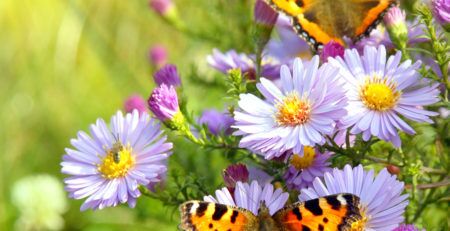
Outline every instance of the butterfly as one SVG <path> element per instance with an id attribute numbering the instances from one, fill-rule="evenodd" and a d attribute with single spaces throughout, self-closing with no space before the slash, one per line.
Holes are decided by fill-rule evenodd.
<path id="1" fill-rule="evenodd" d="M 392 6 L 396 4 L 396 0 L 265 0 L 278 11 L 283 12 L 292 18 L 292 24 L 297 33 L 309 43 L 316 50 L 320 49 L 326 44 L 332 40 L 344 45 L 342 38 L 346 36 L 354 41 L 356 41 L 365 36 L 369 35 L 371 30 L 374 29 L 381 20 L 385 12 Z"/>
<path id="2" fill-rule="evenodd" d="M 352 226 L 363 220 L 359 208 L 359 198 L 351 194 L 336 194 L 315 199 L 303 202 L 299 202 L 286 206 L 271 216 L 267 207 L 262 203 L 257 216 L 245 208 L 201 201 L 189 201 L 184 203 L 180 206 L 181 220 L 180 229 L 188 231 L 309 231 L 317 230 L 322 231 L 344 231 L 351 230 Z"/>

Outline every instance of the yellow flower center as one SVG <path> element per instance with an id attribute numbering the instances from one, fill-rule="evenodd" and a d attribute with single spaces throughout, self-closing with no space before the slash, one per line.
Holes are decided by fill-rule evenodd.
<path id="1" fill-rule="evenodd" d="M 132 155 L 132 150 L 130 146 L 124 146 L 117 142 L 107 153 L 105 157 L 103 158 L 102 163 L 97 166 L 99 172 L 101 172 L 103 177 L 108 179 L 112 179 L 116 178 L 123 177 L 127 174 L 128 170 L 134 166 L 135 161 Z"/>
<path id="2" fill-rule="evenodd" d="M 367 218 L 363 209 L 360 209 L 361 213 L 362 219 L 352 223 L 351 226 L 351 231 L 361 231 L 365 230 L 366 226 L 365 228 L 367 222 Z"/>
<path id="3" fill-rule="evenodd" d="M 304 154 L 301 158 L 298 154 L 293 155 L 290 162 L 292 166 L 294 166 L 297 170 L 301 170 L 310 167 L 314 160 L 315 155 L 315 151 L 314 148 L 309 146 L 305 146 L 304 149 Z"/>
<path id="4" fill-rule="evenodd" d="M 276 114 L 276 120 L 279 125 L 286 126 L 294 126 L 301 125 L 308 121 L 310 117 L 310 112 L 311 108 L 308 102 L 303 100 L 300 100 L 296 93 L 292 93 L 284 98 L 284 99 L 277 107 L 278 111 Z"/>
<path id="5" fill-rule="evenodd" d="M 377 76 L 371 79 L 366 79 L 365 83 L 360 90 L 360 97 L 363 103 L 369 108 L 373 110 L 380 111 L 385 111 L 393 108 L 396 104 L 401 94 L 402 93 L 396 90 L 396 84 L 392 83 L 387 83 L 387 79 L 383 79 Z"/>

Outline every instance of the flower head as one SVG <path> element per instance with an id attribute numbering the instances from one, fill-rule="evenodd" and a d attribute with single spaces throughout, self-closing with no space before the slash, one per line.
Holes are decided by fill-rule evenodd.
<path id="1" fill-rule="evenodd" d="M 236 184 L 238 181 L 243 182 L 248 182 L 249 178 L 249 172 L 245 164 L 234 164 L 229 166 L 223 171 L 223 177 L 225 185 L 230 189 L 234 189 Z"/>
<path id="2" fill-rule="evenodd" d="M 145 100 L 139 95 L 136 94 L 129 97 L 128 97 L 124 103 L 124 109 L 127 113 L 131 113 L 133 110 L 137 110 L 139 113 L 143 113 L 147 111 L 146 104 Z"/>
<path id="3" fill-rule="evenodd" d="M 152 65 L 153 65 L 156 67 L 161 67 L 167 63 L 167 51 L 165 47 L 161 45 L 156 45 L 152 47 L 151 48 L 149 52 L 149 59 Z"/>
<path id="4" fill-rule="evenodd" d="M 433 0 L 432 3 L 433 12 L 435 17 L 438 22 L 446 28 L 447 32 L 450 28 L 450 0 Z"/>
<path id="5" fill-rule="evenodd" d="M 385 45 L 386 49 L 391 49 L 395 48 L 394 42 L 391 39 L 387 30 L 383 27 L 379 26 L 379 27 L 371 32 L 369 37 L 365 37 L 355 43 L 348 39 L 346 41 L 350 48 L 354 48 L 358 50 L 362 55 L 364 52 L 365 46 L 370 46 L 377 47 L 381 45 Z M 408 21 L 406 22 L 408 41 L 407 41 L 409 46 L 420 43 L 428 42 L 430 40 L 425 37 L 425 27 L 422 23 L 421 25 L 417 20 L 412 22 Z"/>
<path id="6" fill-rule="evenodd" d="M 171 0 L 150 0 L 149 3 L 150 7 L 156 12 L 160 15 L 164 16 L 170 13 L 175 7 L 175 6 Z"/>
<path id="7" fill-rule="evenodd" d="M 386 57 L 386 51 L 383 45 L 378 48 L 370 47 L 365 48 L 364 56 L 361 57 L 356 50 L 346 50 L 344 58 L 329 59 L 330 64 L 340 67 L 342 78 L 346 80 L 348 89 L 347 93 L 349 101 L 347 109 L 350 113 L 341 121 L 344 127 L 351 127 L 351 133 L 356 134 L 362 133 L 364 140 L 369 140 L 372 135 L 386 141 L 391 141 L 397 148 L 401 142 L 397 130 L 403 131 L 409 134 L 414 134 L 415 132 L 400 116 L 419 122 L 433 123 L 429 116 L 436 116 L 437 113 L 425 110 L 419 107 L 432 104 L 438 101 L 439 92 L 437 88 L 438 84 L 432 84 L 426 79 L 422 78 L 417 71 L 420 65 L 420 61 L 411 65 L 411 61 L 406 61 L 401 64 L 401 53 L 397 52 L 394 56 Z"/>
<path id="8" fill-rule="evenodd" d="M 179 75 L 177 71 L 177 67 L 174 65 L 170 64 L 166 64 L 154 74 L 154 79 L 158 86 L 165 84 L 165 85 L 177 87 L 181 85 L 181 81 Z"/>
<path id="9" fill-rule="evenodd" d="M 232 127 L 240 129 L 233 134 L 243 136 L 240 142 L 240 147 L 247 148 L 257 153 L 261 153 L 268 159 L 281 156 L 286 152 L 302 155 L 304 146 L 312 146 L 325 143 L 324 135 L 333 133 L 337 121 L 346 114 L 345 106 L 347 102 L 344 89 L 341 82 L 338 78 L 338 70 L 327 64 L 323 65 L 319 68 L 319 57 L 315 56 L 309 63 L 303 64 L 299 59 L 295 59 L 292 74 L 287 66 L 281 67 L 281 88 L 277 87 L 274 83 L 264 78 L 257 84 L 257 88 L 266 99 L 261 99 L 251 94 L 241 94 L 238 104 L 241 110 L 235 112 L 235 123 Z"/>
<path id="10" fill-rule="evenodd" d="M 338 57 L 343 57 L 345 49 L 341 44 L 332 40 L 333 41 L 331 41 L 325 45 L 321 51 L 320 56 L 322 62 L 327 62 L 329 56 L 330 57 L 335 57 L 340 56 Z"/>
<path id="11" fill-rule="evenodd" d="M 198 122 L 200 124 L 206 124 L 208 128 L 209 131 L 214 135 L 219 135 L 222 131 L 226 134 L 230 134 L 231 133 L 230 128 L 234 121 L 233 117 L 226 113 L 223 113 L 213 109 L 209 110 L 204 110 Z"/>
<path id="12" fill-rule="evenodd" d="M 424 229 L 422 230 L 413 225 L 409 224 L 403 224 L 392 230 L 393 231 L 425 231 Z"/>
<path id="13" fill-rule="evenodd" d="M 395 6 L 390 8 L 384 17 L 385 26 L 390 27 L 400 24 L 404 24 L 405 22 L 406 16 L 405 11 L 402 11 L 399 7 Z"/>
<path id="14" fill-rule="evenodd" d="M 270 175 L 261 169 L 256 167 L 250 166 L 247 167 L 249 174 L 249 181 L 257 181 L 259 184 L 264 185 L 272 182 L 274 178 L 274 177 Z"/>
<path id="15" fill-rule="evenodd" d="M 66 148 L 66 153 L 63 158 L 62 167 L 62 173 L 71 176 L 64 180 L 69 196 L 76 199 L 87 198 L 81 207 L 82 211 L 90 208 L 95 210 L 115 206 L 120 203 L 128 203 L 130 207 L 134 207 L 137 199 L 141 194 L 138 188 L 139 185 L 147 185 L 152 182 L 159 181 L 158 177 L 166 171 L 166 165 L 162 162 L 169 156 L 172 143 L 166 143 L 166 137 L 161 137 L 163 132 L 160 128 L 160 124 L 149 118 L 147 112 L 140 115 L 136 110 L 124 116 L 119 110 L 111 119 L 110 127 L 100 118 L 90 128 L 91 136 L 83 132 L 79 132 L 77 139 L 72 139 L 71 143 L 76 149 Z"/>
<path id="16" fill-rule="evenodd" d="M 276 58 L 284 63 L 289 63 L 296 57 L 311 58 L 311 52 L 310 47 L 305 40 L 301 39 L 298 35 L 294 30 L 291 23 L 289 17 L 280 14 L 275 25 L 275 29 L 278 35 L 277 37 L 274 36 L 268 43 L 264 52 L 266 54 Z"/>
<path id="17" fill-rule="evenodd" d="M 441 118 L 445 119 L 449 117 L 450 115 L 450 110 L 444 107 L 440 107 L 442 108 L 439 108 L 439 113 Z"/>
<path id="18" fill-rule="evenodd" d="M 361 165 L 354 168 L 347 164 L 342 171 L 336 168 L 331 171 L 324 174 L 324 180 L 317 178 L 313 181 L 313 186 L 307 189 L 302 189 L 299 198 L 300 201 L 305 201 L 316 198 L 339 193 L 352 193 L 360 198 L 360 209 L 364 219 L 359 223 L 361 230 L 383 230 L 390 231 L 399 225 L 404 219 L 403 215 L 405 208 L 408 204 L 407 198 L 407 194 L 400 195 L 404 189 L 404 183 L 398 181 L 395 176 L 389 174 L 386 169 L 381 170 L 374 178 L 374 170 L 365 171 Z"/>
<path id="19" fill-rule="evenodd" d="M 256 68 L 253 57 L 243 53 L 238 54 L 235 50 L 231 50 L 225 53 L 221 53 L 218 49 L 214 49 L 212 55 L 207 56 L 207 61 L 209 65 L 221 72 L 227 74 L 229 70 L 234 69 L 240 69 L 245 76 L 249 79 L 255 80 L 256 76 Z M 262 70 L 261 75 L 268 78 L 272 79 L 279 78 L 280 63 L 274 59 L 264 55 L 262 62 Z"/>
<path id="20" fill-rule="evenodd" d="M 331 170 L 330 165 L 331 164 L 328 160 L 332 154 L 328 152 L 321 153 L 316 149 L 305 145 L 303 155 L 302 157 L 296 154 L 291 156 L 288 169 L 283 177 L 286 181 L 288 188 L 293 189 L 300 190 L 307 187 L 312 186 L 313 180 L 317 177 L 322 177 L 324 173 Z"/>
<path id="21" fill-rule="evenodd" d="M 227 188 L 223 188 L 215 191 L 216 198 L 210 195 L 204 197 L 204 201 L 223 204 L 228 205 L 237 206 L 248 210 L 252 212 L 253 214 L 258 215 L 258 210 L 263 200 L 269 209 L 270 214 L 272 215 L 279 210 L 283 208 L 290 194 L 284 192 L 280 189 L 275 190 L 272 184 L 259 185 L 257 181 L 252 181 L 251 184 L 247 183 L 237 182 L 236 187 L 232 196 L 230 192 Z"/>
<path id="22" fill-rule="evenodd" d="M 262 0 L 257 0 L 255 4 L 254 13 L 254 19 L 256 23 L 269 27 L 273 27 L 277 19 L 278 15 L 278 13 L 270 6 L 264 1 Z"/>
<path id="23" fill-rule="evenodd" d="M 163 83 L 159 87 L 155 88 L 152 93 L 148 100 L 148 104 L 150 109 L 157 118 L 162 121 L 166 121 L 175 119 L 179 114 L 181 114 L 178 103 L 178 98 L 174 86 L 171 85 L 169 86 Z"/>

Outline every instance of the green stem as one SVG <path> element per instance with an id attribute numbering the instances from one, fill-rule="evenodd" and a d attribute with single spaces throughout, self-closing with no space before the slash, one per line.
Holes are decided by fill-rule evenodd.
<path id="1" fill-rule="evenodd" d="M 432 197 L 438 188 L 436 187 L 433 188 L 432 187 L 427 195 L 426 195 L 424 200 L 423 203 L 420 204 L 418 209 L 417 210 L 411 222 L 412 223 L 416 222 L 417 220 L 423 212 L 426 207 L 433 201 L 435 201 Z M 438 182 L 442 181 L 445 177 L 446 176 L 442 176 L 438 181 Z"/>
<path id="2" fill-rule="evenodd" d="M 448 102 L 448 93 L 450 89 L 450 82 L 448 80 L 448 67 L 449 63 L 447 62 L 440 65 L 440 67 L 441 71 L 443 80 L 443 82 L 446 88 L 445 87 L 444 96 L 444 102 Z"/>
<path id="3" fill-rule="evenodd" d="M 413 218 L 411 223 L 413 223 L 417 221 L 417 220 L 423 212 L 426 207 L 427 207 L 428 203 L 431 199 L 436 190 L 436 188 L 432 188 L 425 198 L 424 202 L 419 205 L 419 207 L 416 212 Z"/>
<path id="4" fill-rule="evenodd" d="M 186 138 L 196 144 L 198 144 L 204 146 L 205 144 L 204 140 L 196 138 L 192 133 L 189 128 L 189 127 L 188 125 L 186 129 L 182 129 L 184 130 L 183 133 Z"/>
<path id="5" fill-rule="evenodd" d="M 256 53 L 256 58 L 255 62 L 256 66 L 256 74 L 255 79 L 258 83 L 262 73 L 262 48 L 258 45 L 257 44 Z"/>

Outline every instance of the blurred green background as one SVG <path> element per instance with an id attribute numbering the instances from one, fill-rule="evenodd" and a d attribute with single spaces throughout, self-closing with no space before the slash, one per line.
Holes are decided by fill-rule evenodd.
<path id="1" fill-rule="evenodd" d="M 189 84 L 184 75 L 191 72 L 193 62 L 197 71 L 210 79 L 218 74 L 207 68 L 205 56 L 214 48 L 211 42 L 186 36 L 169 27 L 157 14 L 150 10 L 146 0 L 133 1 L 113 0 L 44 0 L 32 1 L 0 0 L 0 105 L 2 109 L 0 115 L 0 230 L 12 230 L 20 212 L 11 202 L 11 191 L 13 183 L 23 177 L 46 173 L 54 175 L 61 181 L 64 177 L 60 172 L 60 162 L 65 148 L 70 146 L 69 139 L 75 137 L 77 130 L 84 130 L 100 116 L 109 122 L 110 116 L 122 107 L 124 99 L 135 92 L 147 98 L 153 88 L 152 75 L 153 71 L 147 57 L 149 48 L 155 44 L 163 44 L 169 51 L 169 62 L 177 64 L 185 85 L 184 93 L 190 97 L 190 107 L 195 113 L 206 107 L 224 108 L 219 102 L 225 91 L 219 87 L 205 87 L 200 84 Z M 69 200 L 69 209 L 64 215 L 66 230 L 165 230 L 174 230 L 178 222 L 177 213 L 171 208 L 165 208 L 156 200 L 142 197 L 138 202 L 138 212 L 125 206 L 94 212 L 79 212 L 82 201 Z M 178 0 L 179 14 L 197 26 L 204 26 L 207 21 L 214 23 L 220 31 L 233 27 L 232 20 L 222 23 L 219 17 L 214 16 L 214 10 L 206 11 L 197 6 L 204 4 L 208 7 L 221 7 L 225 1 L 215 3 L 205 0 Z M 224 48 L 233 38 L 228 32 L 228 37 L 215 46 Z M 226 164 L 216 160 L 218 167 Z M 176 163 L 183 161 L 175 159 L 170 161 Z M 184 149 L 178 145 L 175 151 Z M 228 7 L 229 12 L 235 9 Z"/>

